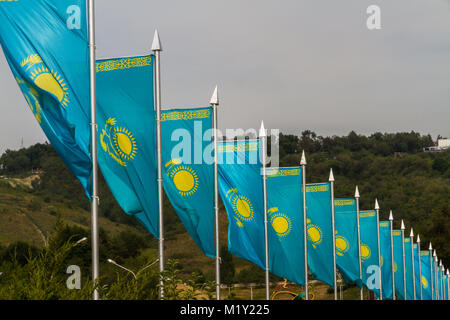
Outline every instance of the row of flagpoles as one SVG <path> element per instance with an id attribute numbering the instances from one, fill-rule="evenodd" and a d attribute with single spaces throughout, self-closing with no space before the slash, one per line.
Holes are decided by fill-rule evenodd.
<path id="1" fill-rule="evenodd" d="M 361 301 L 364 287 L 375 292 L 381 300 L 388 286 L 392 286 L 391 298 L 395 300 L 399 290 L 396 286 L 393 219 L 392 210 L 387 222 L 379 222 L 379 203 L 375 200 L 375 212 L 360 211 L 358 186 L 352 199 L 334 199 L 334 177 L 332 169 L 327 183 L 307 184 L 305 176 L 307 162 L 303 151 L 299 167 L 287 168 L 267 168 L 267 132 L 262 123 L 258 139 L 239 141 L 219 141 L 218 122 L 219 96 L 216 86 L 208 108 L 182 110 L 162 110 L 161 97 L 161 44 L 157 30 L 154 36 L 151 56 L 112 59 L 97 61 L 96 56 L 94 0 L 53 1 L 49 0 L 22 0 L 16 3 L 0 3 L 0 41 L 13 73 L 31 108 L 53 146 L 66 164 L 82 183 L 91 202 L 92 262 L 92 279 L 99 280 L 98 187 L 98 168 L 99 164 L 109 188 L 125 212 L 135 216 L 158 239 L 159 270 L 164 272 L 164 224 L 163 195 L 165 191 L 188 232 L 205 254 L 215 259 L 216 299 L 220 300 L 219 195 L 224 204 L 229 219 L 229 252 L 256 264 L 265 270 L 265 297 L 270 298 L 270 273 L 290 279 L 305 287 L 305 299 L 309 299 L 309 274 L 334 288 L 334 299 L 337 299 L 337 270 L 347 277 L 346 281 L 359 284 Z M 170 149 L 168 134 L 178 127 L 193 127 L 192 120 L 205 121 L 204 126 L 211 126 L 214 158 L 213 165 L 195 170 L 179 159 L 167 158 L 166 152 Z M 404 239 L 404 224 L 402 220 L 401 232 L 403 267 L 404 300 L 408 298 L 407 282 L 407 256 L 411 257 L 412 277 L 412 296 L 414 300 L 423 298 L 420 237 L 417 238 L 420 292 L 416 292 L 414 237 L 413 230 L 407 243 Z M 139 124 L 143 127 L 141 149 L 157 153 L 154 160 L 151 155 L 139 165 L 126 164 L 135 157 L 135 138 L 131 132 L 117 125 L 119 120 L 110 115 L 115 107 L 123 112 L 124 107 L 130 110 L 126 116 L 131 117 L 128 123 Z M 64 67 L 65 57 L 76 48 L 81 48 L 76 57 L 83 56 L 83 30 L 87 33 L 89 72 L 85 74 L 90 86 L 80 88 L 74 86 L 82 82 L 78 70 L 73 77 L 68 67 Z M 443 297 L 449 288 L 448 269 L 444 285 L 444 267 L 429 244 L 431 284 L 434 298 Z M 73 8 L 74 2 L 87 9 L 86 30 L 69 18 L 67 24 L 47 23 L 52 15 L 78 11 Z M 223 165 L 219 158 L 227 154 L 234 158 L 249 158 L 254 154 L 261 157 L 256 165 Z M 183 171 L 189 177 L 181 179 L 189 188 L 174 189 L 175 179 L 167 182 L 171 174 L 176 178 L 177 170 Z M 366 271 L 372 266 L 378 267 L 377 285 L 368 288 Z M 349 217 L 344 224 L 357 238 L 349 242 L 341 233 L 343 212 Z M 187 196 L 193 194 L 205 193 L 203 199 L 190 199 L 198 205 L 206 203 L 205 209 L 188 204 Z M 144 122 L 138 112 L 148 112 L 148 104 L 153 104 L 155 119 L 146 118 Z M 360 224 L 365 217 L 377 217 L 369 232 Z M 371 231 L 377 245 L 371 248 L 363 242 Z M 198 182 L 201 169 L 207 178 L 201 180 L 208 186 L 200 193 Z M 368 266 L 364 265 L 372 250 L 376 251 L 376 261 Z M 337 210 L 336 201 L 351 207 L 347 211 Z M 154 92 L 148 95 L 149 87 L 139 88 L 154 80 Z M 160 277 L 159 298 L 164 299 L 164 283 Z M 90 116 L 85 115 L 84 104 L 77 101 L 89 101 Z M 52 46 L 55 39 L 69 41 L 67 45 Z M 354 259 L 345 266 L 341 263 L 341 257 Z M 55 128 L 60 128 L 66 125 L 70 130 L 55 133 Z M 89 88 L 89 99 L 83 99 L 83 89 Z M 127 93 L 128 100 L 116 94 L 122 90 Z M 62 110 L 55 114 L 55 100 Z M 405 251 L 405 242 L 411 247 L 411 254 Z M 65 36 L 61 37 L 52 29 L 58 29 Z M 101 299 L 95 289 L 93 299 Z M 136 136 L 140 130 L 137 125 L 133 129 Z M 194 142 L 202 141 L 202 137 L 194 138 Z M 16 41 L 25 34 L 28 38 Z M 97 91 L 97 80 L 102 87 Z M 155 132 L 146 130 L 154 126 Z M 32 40 L 39 33 L 39 40 Z M 389 234 L 385 232 L 385 227 L 389 227 Z M 392 266 L 386 273 L 386 265 Z M 69 100 L 70 93 L 76 97 Z M 154 133 L 155 145 L 151 141 Z M 171 173 L 168 168 L 176 169 Z"/>

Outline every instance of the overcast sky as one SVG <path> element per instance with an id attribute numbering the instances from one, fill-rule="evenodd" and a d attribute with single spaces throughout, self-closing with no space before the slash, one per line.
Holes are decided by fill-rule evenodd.
<path id="1" fill-rule="evenodd" d="M 380 132 L 418 131 L 423 134 L 450 136 L 450 1 L 446 0 L 277 0 L 172 0 L 168 1 L 130 0 L 96 0 L 96 23 L 97 57 L 101 58 L 149 54 L 154 30 L 158 28 L 164 50 L 162 54 L 162 99 L 164 107 L 183 107 L 202 106 L 208 103 L 215 85 L 219 85 L 220 97 L 219 123 L 221 128 L 259 128 L 261 119 L 265 121 L 266 127 L 279 129 L 283 132 L 299 134 L 307 128 L 321 135 L 347 135 L 352 129 L 361 134 Z M 9 69 L 2 52 L 0 58 L 0 151 L 19 148 L 23 137 L 25 146 L 44 141 L 45 137 L 29 109 Z M 373 3 L 381 7 L 381 30 L 368 30 L 366 8 Z"/>

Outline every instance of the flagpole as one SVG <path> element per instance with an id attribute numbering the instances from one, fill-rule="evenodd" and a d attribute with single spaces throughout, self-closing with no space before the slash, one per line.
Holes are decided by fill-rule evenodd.
<path id="1" fill-rule="evenodd" d="M 411 247 L 412 265 L 413 285 L 413 300 L 416 300 L 415 280 L 415 273 L 414 256 L 414 245 L 413 247 L 414 241 L 413 236 L 414 238 L 413 228 L 411 228 L 410 238 L 411 242 Z"/>
<path id="2" fill-rule="evenodd" d="M 305 300 L 309 300 L 308 275 L 308 257 L 307 234 L 307 216 L 306 193 L 306 166 L 307 164 L 304 150 L 303 150 L 301 159 L 302 173 L 302 180 L 303 186 L 302 184 L 303 202 L 303 215 L 304 237 L 304 259 L 305 279 Z"/>
<path id="3" fill-rule="evenodd" d="M 404 237 L 404 233 L 405 227 L 403 219 L 401 222 L 402 241 L 402 246 L 403 264 L 403 272 L 404 290 L 404 300 L 407 300 L 407 295 L 406 276 L 406 265 L 405 252 Z"/>
<path id="4" fill-rule="evenodd" d="M 95 24 L 95 5 L 94 0 L 89 0 L 88 6 L 89 24 L 89 45 L 90 67 L 90 94 L 91 116 L 91 145 L 92 167 L 92 190 L 91 213 L 92 257 L 92 278 L 95 285 L 99 277 L 99 245 L 98 240 L 99 236 L 98 231 L 98 205 L 99 201 L 98 192 L 98 175 L 97 152 L 97 138 L 96 103 L 96 67 Z M 96 288 L 93 293 L 93 300 L 99 300 L 99 294 Z"/>
<path id="5" fill-rule="evenodd" d="M 332 169 L 330 169 L 330 172 L 329 181 L 331 185 L 331 211 L 332 219 L 333 245 L 333 254 L 334 282 L 334 300 L 337 300 L 337 280 L 336 259 L 336 246 L 335 225 L 335 218 L 334 197 L 334 181 L 335 181 Z"/>
<path id="6" fill-rule="evenodd" d="M 435 300 L 434 284 L 433 278 L 434 280 L 433 274 L 434 268 L 433 264 L 432 251 L 432 246 L 431 241 L 429 245 L 430 265 L 430 278 L 431 288 L 432 296 L 432 300 Z"/>
<path id="7" fill-rule="evenodd" d="M 357 222 L 357 229 L 358 249 L 358 253 L 359 271 L 359 276 L 361 280 L 360 296 L 360 300 L 364 300 L 363 286 L 362 269 L 361 245 L 361 241 L 360 222 L 360 209 L 359 200 L 360 196 L 358 186 L 356 186 L 355 195 L 356 202 Z"/>
<path id="8" fill-rule="evenodd" d="M 380 208 L 377 200 L 376 198 L 375 208 L 377 215 L 377 227 L 378 247 L 378 256 L 379 268 L 380 288 L 380 300 L 383 300 L 382 281 L 381 262 L 381 252 L 380 233 L 380 229 L 379 214 Z"/>
<path id="9" fill-rule="evenodd" d="M 156 113 L 157 135 L 157 166 L 158 176 L 157 180 L 158 186 L 158 205 L 159 219 L 158 217 L 159 225 L 159 267 L 160 273 L 164 271 L 164 225 L 163 202 L 163 189 L 162 166 L 162 149 L 161 126 L 161 83 L 160 60 L 160 53 L 162 49 L 158 31 L 155 30 L 152 46 L 152 50 L 155 56 L 155 101 Z M 161 274 L 160 276 L 160 285 L 159 296 L 162 300 L 164 296 L 164 290 L 163 286 L 164 284 Z"/>
<path id="10" fill-rule="evenodd" d="M 442 273 L 442 260 L 440 260 L 439 269 L 440 274 L 441 272 L 441 282 L 440 280 L 441 288 L 441 300 L 444 300 L 444 275 Z"/>
<path id="11" fill-rule="evenodd" d="M 419 275 L 420 293 L 420 300 L 423 300 L 422 285 L 422 281 L 421 266 L 421 262 L 420 245 L 420 237 L 418 233 L 417 238 L 418 249 L 419 261 Z"/>
<path id="12" fill-rule="evenodd" d="M 391 255 L 392 267 L 391 265 L 392 271 L 392 284 L 393 296 L 393 300 L 396 300 L 395 291 L 395 269 L 394 262 L 395 264 L 394 257 L 393 238 L 393 222 L 394 218 L 393 217 L 392 210 L 390 210 L 390 214 L 389 218 L 390 222 L 390 230 L 391 248 Z"/>
<path id="13" fill-rule="evenodd" d="M 213 119 L 214 141 L 214 198 L 215 220 L 215 235 L 216 257 L 216 300 L 220 300 L 220 288 L 221 284 L 220 279 L 220 251 L 219 244 L 220 246 L 219 231 L 219 203 L 218 180 L 218 118 L 217 109 L 219 105 L 218 91 L 218 87 L 216 86 L 210 102 L 213 109 Z"/>
<path id="14" fill-rule="evenodd" d="M 267 135 L 265 127 L 264 129 L 264 124 L 262 121 L 259 134 L 260 136 L 262 147 L 262 153 L 263 175 L 263 181 L 264 203 L 264 218 L 265 240 L 265 272 L 266 294 L 266 300 L 270 300 L 270 295 L 269 272 L 269 256 L 268 233 L 268 224 L 267 201 L 267 187 L 266 164 L 266 149 Z"/>

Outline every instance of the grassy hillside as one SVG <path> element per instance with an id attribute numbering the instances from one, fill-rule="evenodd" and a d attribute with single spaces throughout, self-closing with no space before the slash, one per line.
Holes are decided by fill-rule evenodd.
<path id="1" fill-rule="evenodd" d="M 333 168 L 335 176 L 335 197 L 352 197 L 357 184 L 361 194 L 361 209 L 372 209 L 376 197 L 380 203 L 382 220 L 388 218 L 389 210 L 393 210 L 396 228 L 400 228 L 400 222 L 403 218 L 408 229 L 412 226 L 427 247 L 430 240 L 446 266 L 450 264 L 450 219 L 449 214 L 450 168 L 450 153 L 423 153 L 422 148 L 434 144 L 430 137 L 415 133 L 377 134 L 366 137 L 353 132 L 343 137 L 320 137 L 309 131 L 304 131 L 301 136 L 280 135 L 280 166 L 295 166 L 299 164 L 302 149 L 307 152 L 307 182 L 323 182 L 328 179 L 329 169 Z M 0 190 L 0 249 L 18 241 L 24 241 L 38 247 L 44 244 L 59 216 L 71 226 L 84 230 L 85 234 L 89 236 L 90 220 L 89 203 L 80 185 L 59 159 L 51 146 L 39 144 L 19 151 L 8 151 L 0 157 Z M 100 216 L 102 261 L 101 272 L 113 274 L 118 270 L 105 262 L 107 258 L 112 258 L 136 269 L 157 258 L 157 242 L 135 219 L 123 213 L 100 175 Z M 169 202 L 165 199 L 165 221 L 166 257 L 180 260 L 182 277 L 189 278 L 192 272 L 199 272 L 207 280 L 214 280 L 215 261 L 203 255 L 185 231 Z M 227 282 L 239 283 L 262 282 L 264 278 L 263 270 L 243 260 L 229 256 L 225 250 L 223 257 L 222 271 L 227 274 Z M 222 204 L 220 209 L 221 243 L 226 246 L 228 220 Z M 356 299 L 359 293 L 350 287 L 345 294 Z M 320 289 L 325 298 L 330 294 Z M 89 254 L 84 264 L 89 265 Z M 137 238 L 130 238 L 133 233 Z"/>

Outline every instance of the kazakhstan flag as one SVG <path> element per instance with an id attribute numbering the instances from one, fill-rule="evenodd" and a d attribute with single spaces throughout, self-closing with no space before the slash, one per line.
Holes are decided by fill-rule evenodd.
<path id="1" fill-rule="evenodd" d="M 268 218 L 269 226 L 269 260 L 270 270 L 273 274 L 287 279 L 301 285 L 305 284 L 304 230 L 302 180 L 302 167 L 295 167 L 293 168 L 274 168 L 266 169 L 267 181 Z"/>
<path id="2" fill-rule="evenodd" d="M 420 264 L 419 256 L 418 245 L 416 242 L 414 245 L 414 256 L 415 280 L 416 300 L 421 300 L 420 292 L 420 288 L 421 284 L 420 285 L 421 277 L 419 266 Z"/>
<path id="3" fill-rule="evenodd" d="M 228 248 L 230 253 L 236 256 L 249 261 L 265 269 L 264 204 L 262 166 L 260 159 L 260 140 L 246 140 L 240 141 L 222 142 L 218 144 L 219 170 L 219 192 L 228 215 Z"/>
<path id="4" fill-rule="evenodd" d="M 356 200 L 353 198 L 346 198 L 344 199 L 335 199 L 334 203 L 335 211 L 336 247 L 336 258 L 337 266 L 346 283 L 357 283 L 360 287 L 362 282 L 360 278 L 359 262 L 358 241 L 357 218 Z"/>
<path id="5" fill-rule="evenodd" d="M 393 299 L 393 290 L 392 267 L 392 255 L 391 232 L 390 221 L 380 221 L 380 238 L 381 260 L 382 284 L 383 295 L 383 299 Z M 394 264 L 394 271 L 396 266 Z"/>
<path id="6" fill-rule="evenodd" d="M 136 217 L 155 238 L 159 238 L 157 195 L 156 132 L 153 92 L 153 55 L 136 57 L 101 60 L 97 61 L 97 116 L 99 141 L 98 148 L 98 160 L 99 166 L 108 185 L 115 198 L 121 207 L 127 214 Z"/>
<path id="7" fill-rule="evenodd" d="M 307 210 L 308 261 L 309 270 L 315 279 L 322 281 L 334 288 L 334 272 L 333 249 L 332 207 L 331 198 L 331 183 L 318 183 L 316 184 L 308 184 L 306 188 Z"/>
<path id="8" fill-rule="evenodd" d="M 405 290 L 404 289 L 404 276 L 403 253 L 403 232 L 399 230 L 394 230 L 393 233 L 394 257 L 394 262 L 396 266 L 394 275 L 395 279 L 395 285 L 396 295 L 399 299 L 403 300 L 405 299 L 404 294 Z"/>
<path id="9" fill-rule="evenodd" d="M 215 240 L 214 181 L 213 127 L 211 106 L 205 108 L 164 110 L 161 115 L 163 175 L 164 188 L 169 199 L 177 214 L 190 236 L 205 255 L 215 258 Z"/>
<path id="10" fill-rule="evenodd" d="M 430 260 L 430 251 L 426 250 L 427 251 L 421 251 L 421 269 L 422 277 L 421 275 L 423 300 L 433 300 L 432 285 L 432 280 Z"/>
<path id="11" fill-rule="evenodd" d="M 380 276 L 378 246 L 377 217 L 377 213 L 374 209 L 369 211 L 360 211 L 361 251 L 361 255 L 363 274 L 363 285 L 369 290 L 375 293 L 376 297 L 380 297 Z"/>
<path id="12" fill-rule="evenodd" d="M 406 276 L 407 298 L 407 300 L 414 300 L 414 285 L 413 280 L 414 282 L 412 270 L 413 272 L 412 261 L 413 261 L 412 252 L 411 239 L 408 237 L 404 239 L 405 251 L 405 260 Z"/>
<path id="13" fill-rule="evenodd" d="M 90 124 L 89 60 L 86 4 L 86 0 L 21 0 L 19 1 L 0 1 L 0 43 L 11 70 L 34 115 L 56 152 L 81 183 L 89 198 L 91 191 Z"/>
<path id="14" fill-rule="evenodd" d="M 446 275 L 443 276 L 444 290 L 444 300 L 448 300 L 449 299 L 448 282 L 448 276 Z"/>
<path id="15" fill-rule="evenodd" d="M 438 300 L 443 300 L 443 291 L 442 280 L 442 276 L 441 267 L 439 266 L 438 265 L 437 270 L 438 292 Z"/>

